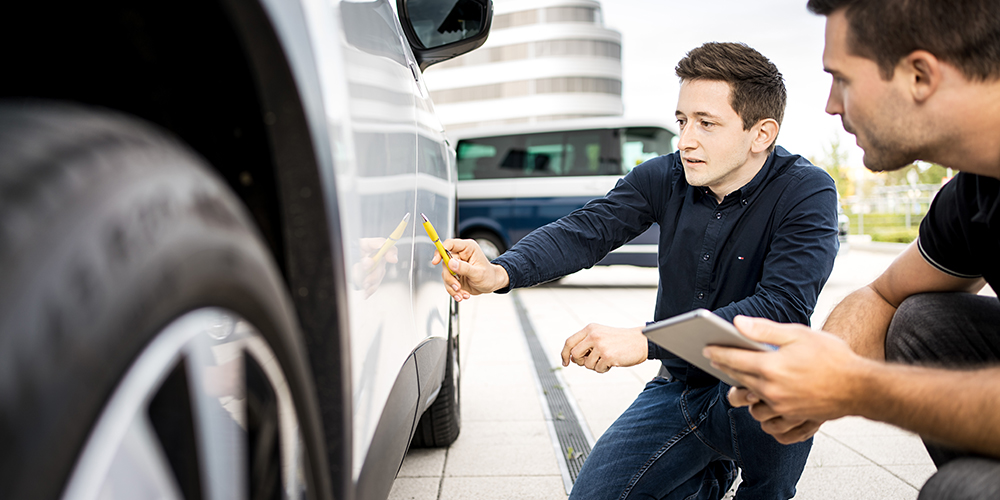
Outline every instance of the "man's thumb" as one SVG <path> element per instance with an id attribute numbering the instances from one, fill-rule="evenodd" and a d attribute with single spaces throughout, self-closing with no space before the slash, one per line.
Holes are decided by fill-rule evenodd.
<path id="1" fill-rule="evenodd" d="M 794 326 L 777 323 L 763 318 L 753 318 L 741 315 L 735 317 L 733 323 L 740 332 L 752 340 L 778 346 L 786 344 L 792 341 L 797 337 L 794 331 Z"/>

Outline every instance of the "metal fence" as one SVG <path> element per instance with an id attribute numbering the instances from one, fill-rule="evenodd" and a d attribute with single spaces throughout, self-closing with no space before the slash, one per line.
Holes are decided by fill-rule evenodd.
<path id="1" fill-rule="evenodd" d="M 872 230 L 889 228 L 898 229 L 916 229 L 942 185 L 936 184 L 913 184 L 896 186 L 878 186 L 871 189 L 869 193 L 847 197 L 842 200 L 845 212 L 851 219 L 851 234 L 871 234 Z"/>

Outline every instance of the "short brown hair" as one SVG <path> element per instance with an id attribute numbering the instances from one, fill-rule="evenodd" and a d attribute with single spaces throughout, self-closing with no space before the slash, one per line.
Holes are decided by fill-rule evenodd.
<path id="1" fill-rule="evenodd" d="M 879 67 L 883 79 L 890 80 L 900 60 L 916 50 L 926 50 L 938 58 L 955 66 L 970 80 L 986 81 L 1000 78 L 1000 0 L 968 0 L 954 1 L 932 0 L 809 0 L 807 7 L 813 13 L 826 16 L 844 8 L 850 31 L 848 48 L 853 54 L 873 60 Z"/>
<path id="2" fill-rule="evenodd" d="M 683 81 L 707 80 L 727 82 L 730 86 L 730 104 L 736 113 L 741 117 L 744 130 L 748 130 L 761 120 L 768 118 L 774 119 L 780 125 L 782 121 L 787 98 L 783 77 L 774 64 L 756 50 L 742 43 L 728 43 L 710 42 L 688 52 L 675 68 L 677 76 Z M 775 147 L 773 142 L 769 148 Z"/>

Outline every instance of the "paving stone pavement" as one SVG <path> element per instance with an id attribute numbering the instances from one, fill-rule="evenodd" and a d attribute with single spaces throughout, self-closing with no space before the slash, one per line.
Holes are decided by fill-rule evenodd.
<path id="1" fill-rule="evenodd" d="M 510 295 L 489 294 L 461 303 L 462 429 L 459 438 L 449 449 L 414 449 L 408 453 L 392 489 L 390 499 L 532 499 L 559 500 L 567 497 L 557 460 L 557 453 L 544 416 L 529 354 Z M 630 404 L 646 382 L 655 375 L 660 364 L 650 361 L 632 368 L 616 368 L 603 375 L 575 366 L 560 368 L 559 354 L 566 338 L 591 322 L 623 327 L 644 324 L 652 315 L 656 292 L 656 270 L 614 265 L 582 271 L 553 284 L 517 291 L 553 368 L 558 368 L 592 435 L 597 439 Z M 919 488 L 936 470 L 916 434 L 854 416 L 825 423 L 817 435 L 811 455 L 798 486 L 797 500 L 863 499 L 916 499 Z M 820 297 L 812 322 L 818 328 L 834 305 L 852 291 L 870 282 L 894 259 L 901 247 L 866 247 L 858 245 L 840 254 L 832 275 Z"/>

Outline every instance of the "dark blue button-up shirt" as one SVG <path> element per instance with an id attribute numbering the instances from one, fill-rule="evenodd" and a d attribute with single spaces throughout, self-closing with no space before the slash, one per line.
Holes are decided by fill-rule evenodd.
<path id="1" fill-rule="evenodd" d="M 751 181 L 719 202 L 707 188 L 687 185 L 679 153 L 654 158 L 633 169 L 604 197 L 592 201 L 582 208 L 529 234 L 492 263 L 502 265 L 510 277 L 510 287 L 498 292 L 542 283 L 594 265 L 612 250 L 626 243 L 656 222 L 661 227 L 658 255 L 659 282 L 653 322 L 698 308 L 709 309 L 730 322 L 737 314 L 768 318 L 779 322 L 808 324 L 819 293 L 831 271 L 838 250 L 837 227 L 837 192 L 830 176 L 801 157 L 778 147 Z M 716 380 L 651 342 L 649 358 L 662 360 L 674 377 L 691 382 Z"/>

